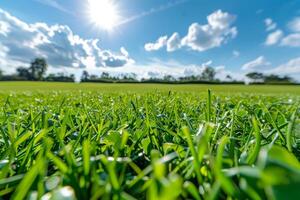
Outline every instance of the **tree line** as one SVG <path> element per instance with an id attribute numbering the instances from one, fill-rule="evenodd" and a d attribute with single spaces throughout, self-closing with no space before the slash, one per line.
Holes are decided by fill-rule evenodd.
<path id="1" fill-rule="evenodd" d="M 81 82 L 132 82 L 157 83 L 186 83 L 190 82 L 201 83 L 201 82 L 206 83 L 214 83 L 221 82 L 220 80 L 216 79 L 216 71 L 211 67 L 206 67 L 201 74 L 195 75 L 185 76 L 177 78 L 176 78 L 171 75 L 166 75 L 160 78 L 158 77 L 143 78 L 140 80 L 137 79 L 137 74 L 133 73 L 130 73 L 122 74 L 118 76 L 113 76 L 106 72 L 104 72 L 99 76 L 92 74 L 90 75 L 87 71 L 83 71 L 81 78 Z M 231 79 L 231 82 L 238 82 L 232 79 Z"/>
<path id="2" fill-rule="evenodd" d="M 30 63 L 30 67 L 19 67 L 17 68 L 15 73 L 8 75 L 4 75 L 0 69 L 0 81 L 47 81 L 68 82 L 75 82 L 75 76 L 74 74 L 68 75 L 62 74 L 64 73 L 59 73 L 55 74 L 51 73 L 47 75 L 46 74 L 47 68 L 48 70 L 48 65 L 46 59 L 42 58 L 36 58 Z"/>
<path id="3" fill-rule="evenodd" d="M 262 73 L 258 72 L 251 72 L 247 74 L 246 73 L 246 77 L 250 79 L 252 82 L 253 83 L 267 83 L 271 84 L 274 83 L 274 84 L 278 83 L 285 84 L 289 84 L 294 83 L 294 81 L 291 77 L 287 76 L 279 76 L 274 74 L 270 74 L 266 75 Z"/>
<path id="4" fill-rule="evenodd" d="M 216 78 L 217 73 L 214 68 L 210 67 L 206 67 L 202 73 L 188 76 L 184 76 L 177 78 L 170 75 L 166 75 L 160 78 L 151 77 L 147 79 L 145 78 L 138 80 L 137 74 L 131 73 L 121 74 L 117 76 L 113 76 L 107 72 L 103 72 L 100 76 L 94 74 L 90 74 L 86 71 L 83 71 L 80 82 L 87 82 L 128 83 L 193 83 L 225 83 L 240 84 L 244 84 L 244 82 L 235 80 L 229 75 L 225 76 L 227 81 L 222 81 Z M 46 59 L 42 58 L 36 58 L 31 62 L 29 67 L 18 67 L 15 73 L 10 75 L 5 75 L 0 71 L 0 81 L 45 81 L 68 82 L 75 82 L 75 74 L 67 75 L 61 73 L 53 74 L 53 73 L 46 75 L 47 70 L 48 66 Z M 245 75 L 250 80 L 250 84 L 295 84 L 295 81 L 291 77 L 287 76 L 281 76 L 273 74 L 265 74 L 258 72 L 251 72 Z"/>
<path id="5" fill-rule="evenodd" d="M 87 71 L 83 71 L 81 78 L 81 82 L 117 82 L 140 83 L 138 82 L 147 83 L 206 83 L 225 84 L 223 83 L 232 84 L 245 84 L 245 81 L 238 81 L 234 79 L 229 75 L 226 76 L 226 81 L 222 81 L 216 78 L 217 73 L 214 68 L 210 67 L 206 67 L 201 74 L 196 75 L 184 76 L 177 78 L 170 75 L 166 75 L 161 78 L 155 77 L 150 78 L 146 79 L 144 78 L 140 80 L 137 79 L 137 75 L 135 73 L 131 73 L 123 75 L 117 76 L 111 76 L 108 72 L 104 72 L 99 76 L 92 74 L 90 75 Z M 287 76 L 281 76 L 273 74 L 265 74 L 258 72 L 251 72 L 245 75 L 250 81 L 247 83 L 252 84 L 297 84 L 291 77 Z"/>

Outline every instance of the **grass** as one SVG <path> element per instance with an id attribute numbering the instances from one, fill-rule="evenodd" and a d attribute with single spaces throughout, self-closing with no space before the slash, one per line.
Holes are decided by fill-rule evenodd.
<path id="1" fill-rule="evenodd" d="M 299 196 L 300 176 L 300 136 L 299 87 L 289 86 L 236 86 L 178 85 L 86 84 L 37 83 L 12 82 L 0 84 L 0 199 L 37 199 L 41 198 L 48 199 L 288 199 L 295 199 Z M 207 88 L 213 89 L 207 93 Z"/>
<path id="2" fill-rule="evenodd" d="M 24 91 L 34 91 L 38 92 L 57 91 L 79 91 L 77 90 L 86 91 L 96 91 L 104 93 L 121 93 L 119 92 L 143 93 L 159 91 L 164 92 L 169 92 L 170 90 L 176 92 L 189 92 L 206 93 L 209 88 L 216 94 L 239 94 L 243 93 L 262 94 L 274 94 L 295 95 L 300 95 L 300 85 L 217 85 L 195 84 L 184 84 L 180 85 L 172 84 L 126 84 L 96 83 L 83 83 L 79 84 L 71 83 L 43 82 L 0 82 L 0 92 L 4 92 L 4 93 L 13 91 L 17 92 Z"/>

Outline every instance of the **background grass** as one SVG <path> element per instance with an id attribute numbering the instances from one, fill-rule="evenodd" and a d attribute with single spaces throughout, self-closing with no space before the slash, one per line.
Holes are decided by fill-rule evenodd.
<path id="1" fill-rule="evenodd" d="M 63 91 L 96 91 L 109 93 L 114 92 L 132 92 L 141 93 L 157 91 L 167 92 L 171 90 L 172 91 L 183 92 L 189 92 L 206 93 L 208 89 L 211 89 L 214 93 L 233 94 L 249 93 L 256 94 L 273 94 L 296 95 L 300 95 L 300 86 L 296 85 L 222 85 L 188 84 L 181 85 L 167 84 L 121 84 L 99 83 L 66 83 L 44 82 L 0 82 L 0 92 L 19 91 L 37 91 L 41 92 L 56 91 L 60 90 Z"/>

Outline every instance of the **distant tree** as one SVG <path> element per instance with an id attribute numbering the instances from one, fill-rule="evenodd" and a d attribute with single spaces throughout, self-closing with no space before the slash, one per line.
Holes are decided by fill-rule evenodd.
<path id="1" fill-rule="evenodd" d="M 264 80 L 264 76 L 263 73 L 255 72 L 251 72 L 247 74 L 246 73 L 246 77 L 247 77 L 255 82 L 262 81 Z"/>
<path id="2" fill-rule="evenodd" d="M 227 74 L 229 75 L 226 75 L 226 79 L 231 80 L 233 79 L 231 75 Z"/>
<path id="3" fill-rule="evenodd" d="M 24 78 L 28 80 L 31 79 L 31 75 L 28 69 L 29 68 L 22 67 L 18 67 L 16 71 L 17 71 L 17 76 L 20 77 Z"/>
<path id="4" fill-rule="evenodd" d="M 89 78 L 89 73 L 85 70 L 82 72 L 81 81 L 87 81 Z"/>
<path id="5" fill-rule="evenodd" d="M 42 80 L 43 78 L 43 76 L 46 72 L 48 66 L 46 60 L 43 58 L 37 58 L 33 61 L 32 61 L 29 69 L 30 77 L 31 75 L 30 79 L 35 80 Z"/>
<path id="6" fill-rule="evenodd" d="M 76 75 L 72 74 L 71 73 L 70 78 L 75 81 L 75 76 Z"/>
<path id="7" fill-rule="evenodd" d="M 201 78 L 201 76 L 197 76 L 191 75 L 193 76 L 187 76 L 179 77 L 179 80 L 183 82 L 190 81 L 194 81 L 202 79 Z"/>
<path id="8" fill-rule="evenodd" d="M 89 76 L 89 79 L 94 80 L 98 79 L 98 76 L 97 75 L 93 75 L 93 74 Z"/>
<path id="9" fill-rule="evenodd" d="M 110 77 L 109 73 L 105 72 L 104 71 L 101 75 L 101 79 L 109 79 Z"/>
<path id="10" fill-rule="evenodd" d="M 214 68 L 210 67 L 206 67 L 202 73 L 201 76 L 202 79 L 208 81 L 213 81 L 215 78 L 216 72 Z"/>
<path id="11" fill-rule="evenodd" d="M 122 74 L 116 77 L 113 78 L 117 78 L 121 80 L 122 81 L 126 81 L 133 80 L 133 78 L 131 74 L 129 73 L 124 73 L 126 74 Z"/>
<path id="12" fill-rule="evenodd" d="M 137 74 L 135 73 L 130 73 L 129 75 L 129 79 L 135 81 L 137 80 Z"/>
<path id="13" fill-rule="evenodd" d="M 46 81 L 50 81 L 63 82 L 73 82 L 75 81 L 75 77 L 72 73 L 70 76 L 66 75 L 63 73 L 59 73 L 55 74 L 50 74 L 46 77 L 45 78 Z"/>
<path id="14" fill-rule="evenodd" d="M 272 74 L 264 76 L 264 81 L 267 83 L 272 83 L 270 82 L 276 83 L 276 82 L 280 83 L 280 82 L 284 83 L 282 82 L 287 83 L 292 83 L 293 81 L 293 79 L 291 77 L 287 76 L 280 77 L 279 75 Z"/>
<path id="15" fill-rule="evenodd" d="M 171 75 L 165 75 L 163 78 L 164 81 L 171 82 L 177 80 Z"/>
<path id="16" fill-rule="evenodd" d="M 2 70 L 0 68 L 0 80 L 2 78 L 3 74 Z"/>

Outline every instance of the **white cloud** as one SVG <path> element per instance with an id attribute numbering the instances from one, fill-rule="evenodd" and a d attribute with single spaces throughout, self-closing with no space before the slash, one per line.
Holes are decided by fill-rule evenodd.
<path id="1" fill-rule="evenodd" d="M 277 25 L 271 18 L 266 18 L 264 21 L 266 27 L 266 31 L 270 31 L 276 29 Z"/>
<path id="2" fill-rule="evenodd" d="M 129 52 L 124 48 L 126 47 L 122 47 L 121 46 L 120 51 L 125 57 L 129 57 Z"/>
<path id="3" fill-rule="evenodd" d="M 259 56 L 259 57 L 249 62 L 244 64 L 242 67 L 243 70 L 262 70 L 266 67 L 270 66 L 271 64 L 270 62 L 266 60 L 264 56 Z"/>
<path id="4" fill-rule="evenodd" d="M 280 45 L 283 46 L 296 47 L 300 47 L 300 17 L 296 17 L 288 23 L 288 28 L 293 32 L 289 34 L 282 39 Z"/>
<path id="5" fill-rule="evenodd" d="M 286 34 L 284 34 L 283 31 L 282 31 L 278 29 L 267 36 L 265 43 L 265 45 L 269 46 L 278 44 L 278 45 L 282 46 L 293 47 L 300 47 L 300 17 L 296 17 L 287 24 L 289 25 L 287 25 L 291 32 L 292 33 Z M 268 20 L 269 21 L 264 23 L 268 24 L 267 23 L 271 26 L 273 22 Z"/>
<path id="6" fill-rule="evenodd" d="M 281 42 L 282 47 L 283 46 L 296 47 L 300 47 L 300 33 L 292 33 L 294 34 L 290 34 L 283 38 Z"/>
<path id="7" fill-rule="evenodd" d="M 266 41 L 265 40 L 265 45 L 269 46 L 272 45 L 277 44 L 283 36 L 283 32 L 281 30 L 277 30 L 273 32 L 268 35 Z"/>
<path id="8" fill-rule="evenodd" d="M 0 70 L 4 72 L 2 73 L 8 73 L 6 74 L 14 73 L 15 71 L 15 67 L 17 66 L 21 66 L 23 63 L 19 61 L 8 59 L 7 58 L 7 54 L 9 51 L 9 50 L 5 45 L 4 47 L 0 41 Z"/>
<path id="9" fill-rule="evenodd" d="M 134 63 L 134 60 L 133 60 L 129 58 L 129 54 L 125 48 L 123 47 L 122 46 L 120 50 L 122 54 L 116 55 L 112 53 L 108 50 L 102 51 L 100 55 L 101 55 L 102 61 L 102 65 L 106 67 L 117 67 L 124 66 L 129 63 Z"/>
<path id="10" fill-rule="evenodd" d="M 0 21 L 0 34 L 5 35 L 3 36 L 7 36 L 7 34 L 10 30 L 9 29 L 9 24 L 3 21 Z"/>
<path id="11" fill-rule="evenodd" d="M 300 75 L 300 57 L 298 57 L 293 59 L 292 59 L 288 61 L 288 62 L 278 66 L 278 67 L 275 68 L 268 71 L 270 73 L 274 73 L 282 75 L 293 75 L 297 74 Z"/>
<path id="12" fill-rule="evenodd" d="M 229 40 L 236 37 L 237 33 L 238 33 L 237 28 L 232 26 L 232 25 L 236 18 L 235 16 L 220 10 L 218 10 L 207 16 L 207 24 L 203 25 L 196 23 L 191 24 L 188 31 L 187 35 L 182 38 L 179 46 L 179 39 L 180 41 L 179 35 L 175 33 L 168 39 L 176 44 L 176 48 L 170 48 L 170 46 L 174 46 L 169 44 L 169 49 L 175 50 L 184 47 L 186 47 L 196 51 L 206 51 L 206 50 L 218 47 L 225 43 Z M 151 48 L 153 50 L 157 50 L 163 48 L 161 47 L 167 46 L 167 51 L 168 49 L 167 43 L 159 43 L 159 48 L 155 49 L 156 48 Z M 158 44 L 159 40 L 155 43 L 149 43 L 144 46 L 147 51 L 146 45 L 150 45 L 150 48 L 154 44 Z M 166 36 L 158 38 L 160 39 L 163 38 L 167 40 Z M 173 40 L 176 39 L 176 42 Z"/>
<path id="13" fill-rule="evenodd" d="M 167 51 L 170 52 L 174 51 L 180 48 L 181 48 L 181 40 L 179 34 L 176 32 L 168 39 L 167 44 Z"/>
<path id="14" fill-rule="evenodd" d="M 160 6 L 155 8 L 151 8 L 150 10 L 142 12 L 136 15 L 134 15 L 130 17 L 126 18 L 118 23 L 117 26 L 121 25 L 126 24 L 139 19 L 153 14 L 155 13 L 164 11 L 171 8 L 187 2 L 190 0 L 174 0 L 176 1 L 171 1 L 164 5 L 160 5 Z"/>
<path id="15" fill-rule="evenodd" d="M 167 36 L 163 36 L 161 37 L 154 43 L 149 43 L 145 44 L 144 48 L 145 48 L 146 51 L 155 51 L 160 49 L 164 47 L 167 43 L 168 38 Z"/>
<path id="16" fill-rule="evenodd" d="M 0 47 L 8 50 L 5 53 L 5 62 L 10 63 L 15 63 L 15 67 L 26 64 L 32 59 L 39 57 L 45 57 L 51 67 L 73 67 L 77 68 L 98 67 L 102 66 L 109 67 L 121 67 L 134 62 L 130 57 L 128 53 L 124 47 L 121 48 L 120 52 L 116 53 L 100 48 L 98 39 L 94 39 L 86 40 L 73 33 L 71 29 L 67 26 L 61 25 L 56 25 L 50 26 L 44 23 L 40 23 L 28 24 L 13 16 L 0 8 Z M 11 65 L 7 67 L 13 67 L 13 65 Z"/>
<path id="17" fill-rule="evenodd" d="M 72 12 L 71 12 L 58 3 L 57 1 L 53 0 L 33 0 L 39 3 L 44 4 L 44 5 L 52 7 L 60 11 L 70 14 L 72 14 Z"/>
<path id="18" fill-rule="evenodd" d="M 234 38 L 237 34 L 237 30 L 236 27 L 231 27 L 231 24 L 235 21 L 235 16 L 229 14 L 220 10 L 213 13 L 207 17 L 208 24 L 204 25 L 201 25 L 197 23 L 192 24 L 189 28 L 188 34 L 182 39 L 182 44 L 189 47 L 194 50 L 200 51 L 204 51 L 213 48 L 218 47 L 227 42 L 230 38 Z"/>
<path id="19" fill-rule="evenodd" d="M 291 31 L 296 32 L 300 32 L 300 17 L 297 17 L 295 18 L 291 21 L 288 23 L 288 26 Z"/>
<path id="20" fill-rule="evenodd" d="M 183 74 L 186 76 L 192 76 L 192 75 L 196 76 L 201 74 L 205 68 L 210 67 L 211 67 L 212 63 L 213 63 L 212 60 L 210 60 L 208 61 L 203 63 L 199 65 L 193 65 L 189 66 L 184 69 Z M 215 68 L 215 69 L 219 67 L 220 66 L 217 66 L 213 68 Z"/>
<path id="21" fill-rule="evenodd" d="M 231 26 L 234 21 L 235 21 L 236 17 L 226 12 L 222 12 L 222 10 L 218 10 L 207 16 L 208 25 L 211 26 L 212 29 L 215 29 L 224 30 Z"/>

